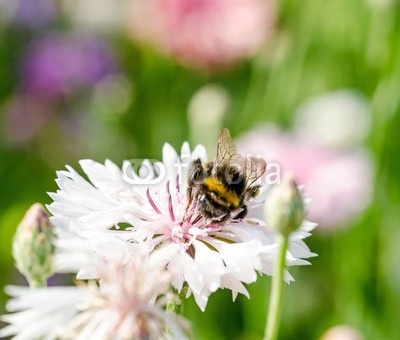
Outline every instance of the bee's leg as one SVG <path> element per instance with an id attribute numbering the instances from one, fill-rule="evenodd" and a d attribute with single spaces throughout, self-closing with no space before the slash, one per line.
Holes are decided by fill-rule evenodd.
<path id="1" fill-rule="evenodd" d="M 188 187 L 187 190 L 187 202 L 185 211 L 187 211 L 193 200 L 193 189 L 192 187 Z"/>
<path id="2" fill-rule="evenodd" d="M 244 199 L 247 201 L 251 199 L 252 198 L 256 197 L 259 193 L 260 187 L 261 186 L 258 185 L 254 186 L 248 187 L 244 195 Z"/>
<path id="3" fill-rule="evenodd" d="M 242 219 L 247 215 L 248 211 L 247 207 L 248 206 L 244 205 L 243 204 L 242 209 L 239 213 L 234 216 L 231 217 L 234 219 Z"/>
<path id="4" fill-rule="evenodd" d="M 229 213 L 228 213 L 224 215 L 223 215 L 217 219 L 213 219 L 211 223 L 220 224 L 225 222 L 231 217 Z"/>

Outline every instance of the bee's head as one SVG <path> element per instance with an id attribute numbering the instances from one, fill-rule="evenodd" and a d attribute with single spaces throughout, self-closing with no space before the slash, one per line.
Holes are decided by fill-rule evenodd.
<path id="1" fill-rule="evenodd" d="M 194 185 L 201 183 L 204 177 L 204 170 L 200 159 L 197 159 L 192 162 L 189 172 L 189 177 L 188 175 L 189 183 L 190 183 Z"/>

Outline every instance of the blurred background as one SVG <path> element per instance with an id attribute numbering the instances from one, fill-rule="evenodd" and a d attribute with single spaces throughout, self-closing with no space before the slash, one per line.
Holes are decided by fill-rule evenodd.
<path id="1" fill-rule="evenodd" d="M 111 0 L 0 0 L 0 285 L 23 283 L 22 278 L 13 267 L 11 244 L 13 234 L 26 209 L 34 202 L 51 203 L 47 193 L 56 190 L 55 173 L 67 164 L 77 168 L 79 159 L 90 158 L 102 163 L 107 157 L 120 165 L 124 158 L 160 158 L 163 143 L 168 142 L 178 149 L 185 140 L 206 145 L 212 156 L 218 131 L 223 125 L 230 129 L 241 153 L 261 154 L 270 163 L 278 163 L 283 171 L 292 171 L 313 200 L 308 218 L 321 224 L 306 242 L 319 256 L 311 259 L 312 266 L 290 269 L 296 281 L 285 288 L 280 339 L 399 339 L 400 273 L 400 208 L 400 137 L 400 6 L 397 0 L 301 0 Z M 205 313 L 201 312 L 191 300 L 185 302 L 184 313 L 192 322 L 197 339 L 262 339 L 270 279 L 263 277 L 249 287 L 251 300 L 240 296 L 234 304 L 228 291 L 212 294 Z M 0 290 L 0 314 L 8 297 Z"/>

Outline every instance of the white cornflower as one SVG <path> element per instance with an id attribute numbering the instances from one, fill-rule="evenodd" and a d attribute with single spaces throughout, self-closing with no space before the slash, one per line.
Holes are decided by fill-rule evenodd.
<path id="1" fill-rule="evenodd" d="M 0 336 L 6 336 L 15 335 L 15 339 L 33 339 L 37 338 L 52 339 L 136 339 L 143 338 L 152 339 L 167 338 L 169 334 L 175 338 L 182 339 L 186 338 L 181 328 L 184 324 L 183 320 L 166 312 L 164 308 L 167 302 L 166 298 L 158 298 L 160 294 L 167 292 L 170 282 L 170 273 L 163 268 L 160 262 L 164 254 L 158 251 L 154 251 L 151 256 L 133 245 L 125 257 L 122 251 L 112 258 L 103 258 L 92 253 L 92 267 L 100 280 L 98 283 L 93 281 L 73 287 L 54 287 L 31 289 L 24 287 L 9 286 L 5 289 L 12 298 L 7 305 L 7 310 L 15 313 L 2 316 L 1 320 L 10 324 L 0 331 Z M 115 249 L 115 242 L 110 249 L 103 245 L 104 253 L 109 254 Z M 84 248 L 77 249 L 80 253 L 84 253 Z M 88 247 L 87 256 L 92 252 Z"/>
<path id="2" fill-rule="evenodd" d="M 168 143 L 163 147 L 163 162 L 152 165 L 149 161 L 144 161 L 140 170 L 131 172 L 123 171 L 113 163 L 107 160 L 104 165 L 86 159 L 80 163 L 90 182 L 85 179 L 69 166 L 66 171 L 59 171 L 57 182 L 60 190 L 50 194 L 54 201 L 48 208 L 54 216 L 52 222 L 55 226 L 62 224 L 67 225 L 88 239 L 92 239 L 99 235 L 103 237 L 113 237 L 117 234 L 129 241 L 138 243 L 151 242 L 156 249 L 168 248 L 167 254 L 164 258 L 164 264 L 173 272 L 171 282 L 179 292 L 186 281 L 189 287 L 188 292 L 193 294 L 199 307 L 204 311 L 210 294 L 220 288 L 232 289 L 234 299 L 238 293 L 249 295 L 244 285 L 255 281 L 258 273 L 272 275 L 276 244 L 276 234 L 263 223 L 263 208 L 267 193 L 266 188 L 262 188 L 260 196 L 246 203 L 249 214 L 243 219 L 230 220 L 219 224 L 208 221 L 197 213 L 196 202 L 187 208 L 187 177 L 190 164 L 194 159 L 200 158 L 202 162 L 206 161 L 205 149 L 200 145 L 191 153 L 188 143 L 183 143 L 180 157 Z M 309 264 L 303 259 L 313 256 L 303 241 L 316 224 L 304 221 L 301 228 L 291 235 L 289 250 L 287 254 L 287 265 Z M 293 280 L 288 272 L 285 277 L 287 282 Z M 146 172 L 148 183 L 140 180 Z M 157 177 L 165 168 L 165 177 Z M 125 162 L 124 169 L 129 169 L 129 163 Z"/>

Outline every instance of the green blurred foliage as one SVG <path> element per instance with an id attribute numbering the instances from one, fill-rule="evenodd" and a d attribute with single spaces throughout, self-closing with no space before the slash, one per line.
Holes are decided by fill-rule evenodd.
<path id="1" fill-rule="evenodd" d="M 178 148 L 184 140 L 190 139 L 187 118 L 187 109 L 190 98 L 203 84 L 218 83 L 228 91 L 231 101 L 224 123 L 235 136 L 265 121 L 274 122 L 283 127 L 291 126 L 293 113 L 297 106 L 313 96 L 341 88 L 359 89 L 371 102 L 373 114 L 373 127 L 367 143 L 377 162 L 377 169 L 374 199 L 369 209 L 346 229 L 328 236 L 316 232 L 306 242 L 318 256 L 311 259 L 312 266 L 290 269 L 296 281 L 284 289 L 284 304 L 280 339 L 317 339 L 328 327 L 344 323 L 355 327 L 368 339 L 399 339 L 400 335 L 397 310 L 400 303 L 400 258 L 398 250 L 400 246 L 399 218 L 400 214 L 400 157 L 400 7 L 397 1 L 337 0 L 332 1 L 312 0 L 285 0 L 280 2 L 276 35 L 259 55 L 224 72 L 213 74 L 187 69 L 143 47 L 135 46 L 124 34 L 112 34 L 107 37 L 116 51 L 122 73 L 132 82 L 131 102 L 124 112 L 114 116 L 105 116 L 97 109 L 89 106 L 86 113 L 90 122 L 84 129 L 86 136 L 78 149 L 67 136 L 57 141 L 50 127 L 37 139 L 23 145 L 13 145 L 3 141 L 0 147 L 0 277 L 0 286 L 23 281 L 13 268 L 11 242 L 13 234 L 26 209 L 34 202 L 50 203 L 46 192 L 56 191 L 55 172 L 67 164 L 76 167 L 80 158 L 92 158 L 99 161 L 109 158 L 116 162 L 135 157 L 160 158 L 162 145 L 167 141 Z M 262 339 L 270 281 L 264 277 L 248 287 L 252 299 L 239 296 L 233 304 L 229 291 L 221 291 L 211 296 L 206 312 L 202 313 L 191 299 L 185 302 L 184 313 L 192 322 L 196 339 Z M 29 31 L 4 26 L 0 31 L 0 106 L 6 103 L 18 87 L 18 63 L 32 38 Z M 0 295 L 1 313 L 7 297 L 2 291 Z"/>

